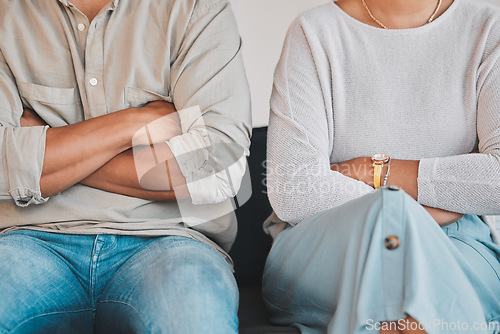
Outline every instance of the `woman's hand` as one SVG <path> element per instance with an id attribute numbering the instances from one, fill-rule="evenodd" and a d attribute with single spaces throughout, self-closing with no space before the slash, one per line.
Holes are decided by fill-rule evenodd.
<path id="1" fill-rule="evenodd" d="M 390 171 L 387 184 L 395 185 L 401 188 L 408 194 L 416 200 L 418 199 L 418 185 L 417 181 L 419 160 L 404 160 L 392 159 Z M 359 157 L 347 161 L 331 164 L 331 170 L 339 172 L 344 175 L 363 182 L 373 187 L 374 183 L 373 178 L 374 173 L 371 158 L 367 157 Z M 423 206 L 436 221 L 439 225 L 444 226 L 457 221 L 463 217 L 463 214 L 448 211 L 440 209 Z M 387 164 L 384 164 L 381 175 L 381 185 L 387 173 L 388 169 Z"/>
<path id="2" fill-rule="evenodd" d="M 338 163 L 332 163 L 330 166 L 331 170 L 339 172 L 344 175 L 363 182 L 373 187 L 373 170 L 371 158 L 367 157 L 359 157 L 350 160 Z"/>
<path id="3" fill-rule="evenodd" d="M 417 181 L 419 160 L 404 160 L 392 159 L 391 162 L 390 174 L 388 176 L 387 184 L 398 186 L 415 199 L 417 199 L 418 193 L 418 186 Z M 339 172 L 346 176 L 350 177 L 363 182 L 373 187 L 374 186 L 374 182 L 373 178 L 374 172 L 373 164 L 370 157 L 359 157 L 347 161 L 331 164 L 331 170 Z M 380 184 L 382 185 L 388 170 L 388 164 L 384 164 L 383 168 L 382 168 Z"/>

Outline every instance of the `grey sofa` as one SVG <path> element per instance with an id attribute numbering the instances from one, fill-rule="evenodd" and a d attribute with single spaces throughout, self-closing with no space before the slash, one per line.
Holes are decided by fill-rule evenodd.
<path id="1" fill-rule="evenodd" d="M 268 314 L 262 299 L 261 292 L 262 275 L 266 257 L 271 247 L 272 241 L 271 237 L 265 234 L 262 229 L 262 222 L 268 217 L 272 210 L 267 197 L 265 185 L 265 169 L 267 128 L 254 128 L 250 152 L 250 156 L 248 160 L 252 185 L 252 195 L 249 201 L 236 210 L 238 221 L 238 234 L 234 245 L 230 253 L 235 263 L 235 274 L 240 290 L 240 306 L 239 310 L 240 334 L 275 333 L 300 333 L 298 329 L 291 327 L 281 327 L 271 325 Z"/>

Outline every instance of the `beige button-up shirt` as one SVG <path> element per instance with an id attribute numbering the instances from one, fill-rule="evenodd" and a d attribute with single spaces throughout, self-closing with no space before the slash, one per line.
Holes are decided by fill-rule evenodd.
<path id="1" fill-rule="evenodd" d="M 3 232 L 20 228 L 83 234 L 105 233 L 146 236 L 177 235 L 195 238 L 209 244 L 222 252 L 230 247 L 235 237 L 236 225 L 230 198 L 236 193 L 244 173 L 251 129 L 249 92 L 241 56 L 241 43 L 236 23 L 227 0 L 113 0 L 91 21 L 67 0 L 0 0 L 0 206 L 0 228 Z M 44 155 L 46 127 L 20 128 L 20 118 L 24 108 L 33 108 L 50 127 L 63 126 L 127 108 L 140 106 L 158 99 L 172 101 L 178 111 L 198 105 L 202 113 L 179 112 L 182 134 L 167 141 L 187 181 L 192 202 L 181 204 L 173 202 L 154 202 L 107 192 L 78 184 L 48 199 L 41 197 L 39 184 Z M 203 126 L 198 126 L 201 117 Z"/>

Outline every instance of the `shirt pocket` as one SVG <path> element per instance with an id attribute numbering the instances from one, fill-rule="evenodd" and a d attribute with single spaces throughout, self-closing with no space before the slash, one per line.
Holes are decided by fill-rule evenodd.
<path id="1" fill-rule="evenodd" d="M 26 82 L 18 81 L 17 83 L 22 102 L 24 108 L 28 108 L 34 110 L 46 123 L 52 127 L 63 126 L 81 121 L 83 120 L 81 100 L 77 97 L 77 90 L 74 88 L 60 88 L 44 86 Z"/>
<path id="2" fill-rule="evenodd" d="M 125 90 L 125 98 L 127 103 L 129 107 L 141 107 L 145 105 L 150 102 L 157 101 L 163 101 L 167 102 L 172 103 L 172 98 L 168 95 L 163 95 L 149 90 L 132 87 L 127 87 Z"/>

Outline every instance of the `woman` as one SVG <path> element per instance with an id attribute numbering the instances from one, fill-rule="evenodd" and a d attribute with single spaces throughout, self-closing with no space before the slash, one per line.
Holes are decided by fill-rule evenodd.
<path id="1" fill-rule="evenodd" d="M 263 295 L 276 324 L 296 324 L 305 333 L 495 333 L 500 331 L 500 249 L 492 229 L 478 215 L 500 215 L 500 10 L 477 0 L 339 0 L 304 13 L 291 25 L 276 72 L 271 105 L 268 154 L 268 188 L 270 201 L 277 215 L 284 223 L 271 216 L 264 227 L 275 238 L 264 272 Z"/>

